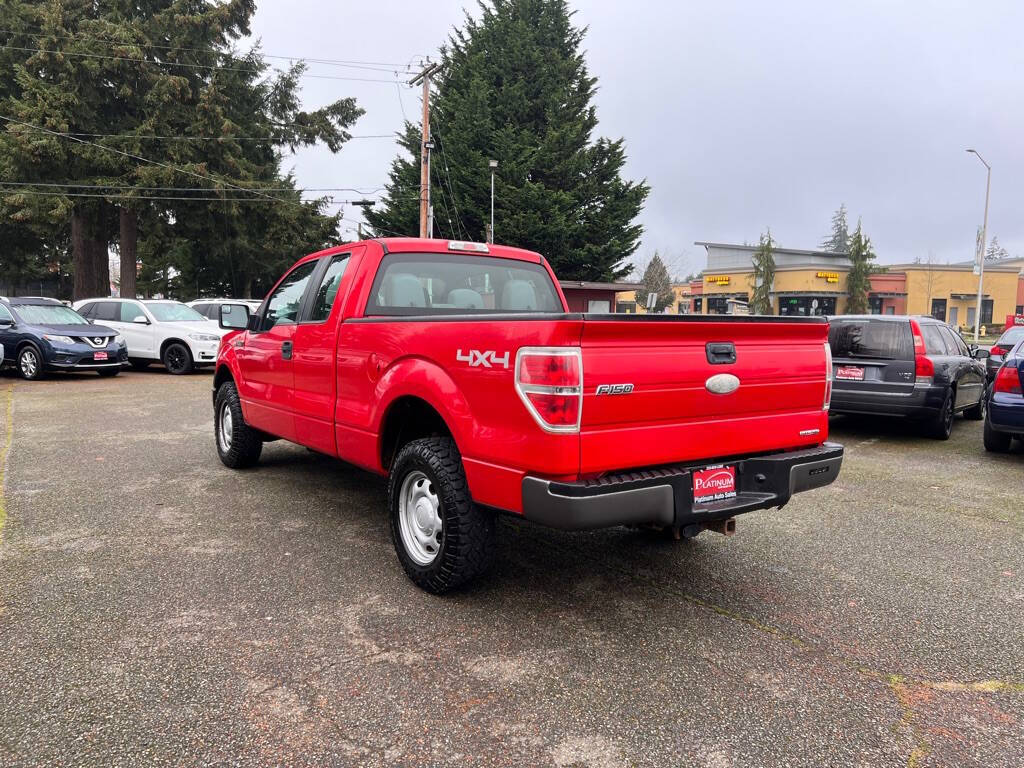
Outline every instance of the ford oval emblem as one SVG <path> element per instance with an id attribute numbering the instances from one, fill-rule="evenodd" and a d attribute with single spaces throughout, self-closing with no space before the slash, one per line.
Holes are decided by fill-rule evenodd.
<path id="1" fill-rule="evenodd" d="M 740 385 L 740 379 L 734 375 L 725 373 L 712 376 L 705 381 L 705 388 L 711 393 L 723 395 L 732 393 L 737 390 Z"/>

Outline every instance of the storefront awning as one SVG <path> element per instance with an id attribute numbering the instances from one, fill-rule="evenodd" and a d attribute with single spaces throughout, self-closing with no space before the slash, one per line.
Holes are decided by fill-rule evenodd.
<path id="1" fill-rule="evenodd" d="M 908 294 L 905 292 L 877 291 L 870 291 L 869 296 L 873 298 L 905 298 Z"/>
<path id="2" fill-rule="evenodd" d="M 950 295 L 950 299 L 957 300 L 976 300 L 978 294 L 974 293 L 967 294 L 961 293 L 954 293 Z M 992 297 L 988 294 L 983 294 L 982 297 L 984 299 L 988 299 Z"/>

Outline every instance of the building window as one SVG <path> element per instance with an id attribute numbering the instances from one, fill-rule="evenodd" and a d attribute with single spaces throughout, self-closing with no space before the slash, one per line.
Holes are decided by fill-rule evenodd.
<path id="1" fill-rule="evenodd" d="M 991 325 L 993 321 L 993 311 L 994 299 L 982 299 L 981 324 L 984 325 Z"/>
<path id="2" fill-rule="evenodd" d="M 720 296 L 709 296 L 707 299 L 707 314 L 718 314 L 722 315 L 726 314 L 728 309 L 727 298 Z"/>
<path id="3" fill-rule="evenodd" d="M 635 314 L 637 305 L 636 301 L 618 301 L 616 304 L 616 311 L 619 313 Z"/>
<path id="4" fill-rule="evenodd" d="M 869 297 L 868 301 L 870 314 L 881 314 L 883 301 L 881 297 Z"/>
<path id="5" fill-rule="evenodd" d="M 779 314 L 787 316 L 811 316 L 832 315 L 836 314 L 836 296 L 800 296 L 798 297 L 780 297 L 779 302 Z"/>
<path id="6" fill-rule="evenodd" d="M 703 297 L 695 297 L 693 300 L 694 313 L 699 314 L 703 313 Z"/>
<path id="7" fill-rule="evenodd" d="M 947 313 L 947 299 L 933 299 L 931 307 L 931 316 L 940 321 L 945 322 Z"/>

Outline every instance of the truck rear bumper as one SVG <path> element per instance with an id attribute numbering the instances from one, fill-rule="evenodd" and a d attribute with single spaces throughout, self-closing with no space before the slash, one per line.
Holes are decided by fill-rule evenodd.
<path id="1" fill-rule="evenodd" d="M 713 502 L 695 503 L 693 493 L 693 471 L 701 469 L 702 465 L 676 466 L 603 477 L 593 481 L 574 483 L 557 482 L 527 475 L 522 481 L 523 517 L 544 525 L 567 530 L 585 530 L 621 525 L 651 524 L 678 527 L 722 520 L 742 513 L 785 505 L 793 494 L 830 484 L 839 475 L 844 447 L 834 443 L 825 443 L 818 448 L 758 456 L 753 458 L 723 462 L 736 467 L 736 497 Z"/>

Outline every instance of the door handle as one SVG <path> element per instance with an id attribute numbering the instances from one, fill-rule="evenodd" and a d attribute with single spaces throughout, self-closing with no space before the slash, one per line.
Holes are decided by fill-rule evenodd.
<path id="1" fill-rule="evenodd" d="M 728 364 L 732 364 L 736 362 L 736 351 L 733 343 L 725 342 L 721 343 L 706 343 L 706 355 L 708 363 L 713 365 Z"/>
<path id="2" fill-rule="evenodd" d="M 292 360 L 293 345 L 293 341 L 284 341 L 281 346 L 282 358 L 286 360 Z"/>

